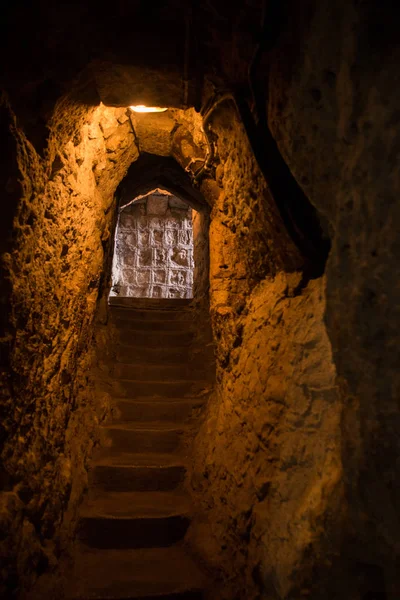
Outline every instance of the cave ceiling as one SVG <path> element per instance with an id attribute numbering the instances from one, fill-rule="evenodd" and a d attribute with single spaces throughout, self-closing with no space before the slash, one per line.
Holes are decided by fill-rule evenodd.
<path id="1" fill-rule="evenodd" d="M 261 30 L 263 0 L 249 0 L 238 10 L 219 2 L 208 0 L 197 3 L 177 0 L 154 4 L 137 0 L 129 3 L 119 0 L 111 4 L 87 3 L 57 4 L 45 0 L 39 4 L 20 2 L 7 7 L 1 26 L 0 44 L 7 59 L 3 64 L 0 81 L 22 106 L 40 113 L 42 119 L 46 121 L 57 98 L 73 89 L 82 102 L 96 104 L 100 101 L 109 106 L 127 106 L 131 104 L 163 105 L 178 108 L 201 107 L 204 91 L 204 80 L 213 81 L 214 85 L 242 85 L 246 82 L 248 67 L 256 49 Z"/>

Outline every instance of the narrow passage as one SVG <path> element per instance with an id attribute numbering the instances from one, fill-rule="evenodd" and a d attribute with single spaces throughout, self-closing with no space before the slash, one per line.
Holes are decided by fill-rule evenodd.
<path id="1" fill-rule="evenodd" d="M 195 331 L 200 326 L 188 299 L 156 299 L 112 298 L 112 321 L 118 332 L 113 385 L 115 400 L 114 420 L 102 428 L 103 442 L 92 463 L 88 495 L 80 510 L 79 531 L 75 562 L 75 570 L 69 597 L 76 600 L 101 599 L 201 599 L 207 584 L 206 576 L 194 562 L 185 548 L 184 538 L 190 524 L 192 509 L 190 498 L 185 489 L 185 476 L 190 458 L 190 447 L 201 408 L 206 401 L 212 384 L 213 375 L 203 361 L 196 360 Z"/>

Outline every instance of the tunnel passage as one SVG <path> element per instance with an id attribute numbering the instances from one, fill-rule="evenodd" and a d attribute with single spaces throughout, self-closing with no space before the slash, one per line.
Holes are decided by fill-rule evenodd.
<path id="1" fill-rule="evenodd" d="M 311 365 L 320 351 L 325 357 L 324 389 L 331 390 L 333 376 L 326 339 L 319 330 L 322 317 L 321 282 L 314 283 L 300 298 L 302 258 L 291 241 L 270 196 L 267 183 L 258 168 L 240 118 L 231 105 L 218 107 L 210 119 L 213 129 L 213 163 L 197 181 L 196 174 L 208 155 L 199 117 L 190 110 L 157 116 L 165 126 L 157 138 L 157 118 L 132 122 L 127 107 L 114 109 L 101 105 L 86 112 L 79 106 L 75 136 L 60 147 L 54 142 L 46 193 L 32 200 L 40 217 L 35 223 L 30 212 L 20 211 L 21 226 L 31 222 L 35 227 L 20 228 L 21 246 L 29 259 L 33 248 L 46 276 L 37 280 L 41 285 L 31 296 L 18 284 L 14 304 L 27 319 L 25 334 L 19 333 L 13 355 L 14 368 L 23 370 L 26 384 L 19 403 L 28 403 L 36 424 L 29 428 L 30 411 L 20 411 L 6 448 L 9 470 L 18 465 L 17 477 L 23 482 L 23 497 L 32 498 L 32 515 L 45 510 L 43 520 L 39 517 L 41 535 L 52 537 L 54 516 L 65 497 L 71 498 L 60 528 L 68 540 L 74 530 L 81 500 L 94 471 L 118 484 L 117 471 L 127 474 L 130 482 L 143 472 L 145 481 L 158 470 L 183 473 L 198 505 L 222 525 L 218 543 L 226 546 L 227 573 L 233 567 L 232 549 L 246 546 L 246 537 L 231 526 L 232 513 L 250 510 L 255 495 L 262 500 L 268 487 L 264 468 L 255 474 L 258 464 L 279 465 L 275 445 L 267 461 L 264 447 L 255 446 L 255 461 L 246 448 L 273 423 L 277 424 L 284 415 L 264 405 L 287 385 L 289 394 L 302 385 L 311 387 L 320 374 L 311 367 L 304 381 L 300 367 L 289 379 L 279 370 L 291 348 L 276 339 L 291 340 L 296 332 L 294 364 L 301 364 L 304 341 L 301 324 L 305 321 L 312 324 Z M 106 301 L 111 283 L 111 262 L 117 214 L 139 196 L 147 194 L 159 187 L 184 200 L 194 211 L 194 267 L 193 298 L 201 313 L 189 310 L 170 332 L 162 317 L 147 320 L 139 309 L 112 327 L 112 315 Z M 211 348 L 211 340 L 204 336 L 210 315 L 216 347 L 218 389 L 207 408 L 202 395 L 200 433 L 195 439 L 193 461 L 186 456 L 151 459 L 142 450 L 149 440 L 181 439 L 181 424 L 174 421 L 192 401 L 194 392 L 204 393 L 195 372 L 204 366 L 201 351 Z M 81 516 L 97 531 L 99 522 L 114 526 L 120 510 L 109 497 L 91 498 L 95 509 Z M 193 528 L 188 529 L 194 545 L 202 555 L 204 542 L 216 538 L 193 513 Z M 112 453 L 87 473 L 88 462 L 106 429 L 105 449 Z M 140 514 L 129 508 L 129 527 L 141 527 L 148 507 L 158 513 L 160 504 L 151 499 Z M 190 353 L 181 344 L 188 332 L 179 330 L 189 321 L 198 342 Z M 31 451 L 27 461 L 20 461 L 25 440 L 20 431 L 29 431 Z M 122 336 L 123 361 L 115 365 L 116 354 L 113 336 Z M 285 320 L 269 314 L 274 306 L 285 307 Z M 36 493 L 49 478 L 56 483 L 43 495 Z M 107 558 L 90 573 L 96 585 L 96 569 L 106 572 Z M 13 271 L 13 281 L 18 283 L 20 272 L 29 282 L 29 270 Z M 154 424 L 156 407 L 169 422 Z M 248 480 L 233 482 L 237 465 Z M 137 424 L 138 414 L 146 414 L 147 426 Z M 42 177 L 40 161 L 35 165 L 38 181 Z M 272 373 L 278 392 L 266 380 Z M 138 464 L 137 448 L 147 464 Z M 219 551 L 213 550 L 212 560 L 220 561 Z M 54 283 L 55 293 L 49 296 L 46 290 Z M 110 533 L 110 541 L 93 542 L 119 544 Z M 132 452 L 131 439 L 141 441 Z M 49 338 L 59 340 L 49 350 Z M 43 363 L 43 344 L 49 354 Z M 115 369 L 112 381 L 104 375 Z M 51 415 L 42 428 L 43 414 Z M 47 470 L 37 469 L 44 459 Z M 21 251 L 15 257 L 22 261 L 25 255 Z M 161 303 L 162 315 L 170 309 Z M 118 490 L 135 494 L 139 489 Z M 63 389 L 61 409 L 58 389 Z M 59 221 L 58 210 L 67 217 Z M 162 350 L 169 360 L 160 360 Z M 137 506 L 137 496 L 128 505 Z M 135 544 L 134 537 L 124 543 Z M 67 121 L 61 112 L 60 123 Z M 167 298 L 169 304 L 180 300 Z M 312 439 L 309 452 L 314 455 Z M 35 540 L 36 529 L 29 534 Z"/>
<path id="2" fill-rule="evenodd" d="M 143 198 L 137 199 L 120 210 L 116 229 L 110 297 L 175 298 L 193 298 L 193 274 L 194 270 L 193 243 L 192 210 L 186 203 L 171 194 L 157 190 Z"/>
<path id="3" fill-rule="evenodd" d="M 165 182 L 167 191 L 179 195 L 174 186 L 207 199 L 211 269 L 204 269 L 204 298 L 210 305 L 217 360 L 217 388 L 204 416 L 188 481 L 204 516 L 192 530 L 194 547 L 224 575 L 223 593 L 216 598 L 351 598 L 365 600 L 379 594 L 398 599 L 398 417 L 398 276 L 398 98 L 392 89 L 398 73 L 398 32 L 387 3 L 316 0 L 293 2 L 247 0 L 239 9 L 221 0 L 148 2 L 116 0 L 112 8 L 92 2 L 60 5 L 43 0 L 39 7 L 8 3 L 0 37 L 6 69 L 0 73 L 4 164 L 0 172 L 6 198 L 2 220 L 1 347 L 3 373 L 0 553 L 2 562 L 0 595 L 12 597 L 45 583 L 71 538 L 99 428 L 109 414 L 108 383 L 89 369 L 110 357 L 108 291 L 117 205 L 123 196 L 115 190 L 131 164 L 155 163 L 161 180 L 139 190 L 144 174 L 138 166 L 127 201 Z M 172 107 L 159 119 L 130 118 L 127 106 L 141 103 Z M 180 167 L 179 181 L 168 176 L 173 157 Z M 189 106 L 204 109 L 195 115 L 173 112 Z M 285 19 L 273 18 L 279 4 Z"/>
<path id="4" fill-rule="evenodd" d="M 201 600 L 209 584 L 206 572 L 195 563 L 184 542 L 196 511 L 185 483 L 191 459 L 191 447 L 199 426 L 200 418 L 213 387 L 215 367 L 211 343 L 203 335 L 209 328 L 208 315 L 200 315 L 191 304 L 190 299 L 153 297 L 141 298 L 116 296 L 109 309 L 111 323 L 114 333 L 112 346 L 114 362 L 107 384 L 111 394 L 112 417 L 100 425 L 100 444 L 94 454 L 89 473 L 88 490 L 79 509 L 73 571 L 66 589 L 67 600 L 85 600 L 89 598 L 172 598 Z"/>

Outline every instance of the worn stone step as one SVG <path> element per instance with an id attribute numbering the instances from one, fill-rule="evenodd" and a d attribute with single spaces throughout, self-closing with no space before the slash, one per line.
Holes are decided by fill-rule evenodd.
<path id="1" fill-rule="evenodd" d="M 74 571 L 69 579 L 70 585 L 66 595 L 68 600 L 200 600 L 207 585 L 207 579 L 181 547 L 177 547 L 130 550 L 109 549 L 105 550 L 92 549 L 82 545 L 77 551 Z"/>
<path id="2" fill-rule="evenodd" d="M 117 348 L 117 362 L 129 362 L 133 363 L 137 361 L 141 362 L 146 361 L 146 363 L 154 364 L 158 364 L 161 362 L 167 364 L 182 364 L 186 362 L 190 359 L 190 353 L 187 346 L 177 346 L 163 345 L 155 346 L 141 345 L 132 346 L 128 344 L 119 344 Z"/>
<path id="3" fill-rule="evenodd" d="M 122 421 L 153 421 L 158 420 L 179 422 L 183 422 L 201 409 L 205 402 L 204 398 L 162 400 L 161 401 L 151 400 L 147 398 L 138 398 L 134 400 L 130 399 L 116 399 L 116 418 Z"/>
<path id="4" fill-rule="evenodd" d="M 149 453 L 145 454 L 116 452 L 112 454 L 109 449 L 104 449 L 98 453 L 98 458 L 93 461 L 90 473 L 90 483 L 93 487 L 110 491 L 167 491 L 176 489 L 182 484 L 186 471 L 185 463 L 181 457 L 169 454 L 163 454 Z"/>
<path id="5" fill-rule="evenodd" d="M 164 397 L 168 398 L 177 397 L 192 397 L 198 395 L 208 388 L 207 382 L 199 380 L 186 380 L 164 381 L 119 379 L 115 381 L 113 386 L 114 390 L 114 395 L 122 397 Z"/>
<path id="6" fill-rule="evenodd" d="M 104 449 L 108 448 L 116 451 L 137 453 L 149 452 L 164 453 L 177 451 L 181 443 L 185 428 L 182 424 L 171 423 L 163 421 L 137 423 L 133 422 L 117 423 L 113 423 L 100 428 L 101 441 Z"/>
<path id="7" fill-rule="evenodd" d="M 194 335 L 193 331 L 154 331 L 156 330 L 145 331 L 134 329 L 125 329 L 120 329 L 118 334 L 120 343 L 129 346 L 139 346 L 143 347 L 147 346 L 151 347 L 166 346 L 185 347 L 193 341 Z"/>
<path id="8" fill-rule="evenodd" d="M 141 548 L 170 546 L 179 541 L 184 537 L 190 522 L 191 504 L 188 496 L 181 493 L 171 492 L 102 492 L 89 494 L 80 510 L 80 515 L 78 527 L 78 538 L 89 546 L 99 548 Z"/>
<path id="9" fill-rule="evenodd" d="M 133 362 L 117 362 L 114 367 L 114 377 L 125 379 L 134 379 L 138 378 L 146 380 L 164 380 L 168 379 L 175 380 L 181 379 L 185 380 L 190 379 L 204 379 L 205 375 L 205 371 L 202 365 L 180 362 L 176 364 L 170 363 L 169 364 L 157 363 L 153 364 Z"/>
<path id="10" fill-rule="evenodd" d="M 133 320 L 138 321 L 138 320 L 143 321 L 151 320 L 149 321 L 184 322 L 193 321 L 194 315 L 195 314 L 193 310 L 186 308 L 177 308 L 177 307 L 162 309 L 163 308 L 153 309 L 146 309 L 123 307 L 115 307 L 111 307 L 111 314 L 113 319 Z"/>
<path id="11" fill-rule="evenodd" d="M 190 306 L 193 300 L 191 299 L 183 299 L 173 298 L 169 299 L 161 298 L 160 299 L 154 298 L 142 298 L 120 297 L 109 296 L 109 303 L 111 307 L 117 306 L 138 309 L 181 309 Z"/>
<path id="12" fill-rule="evenodd" d="M 120 330 L 124 330 L 124 329 L 149 332 L 174 332 L 178 333 L 186 331 L 188 332 L 193 331 L 193 326 L 190 322 L 183 320 L 162 320 L 133 318 L 132 315 L 129 319 L 124 317 L 116 316 L 113 320 L 116 327 Z"/>

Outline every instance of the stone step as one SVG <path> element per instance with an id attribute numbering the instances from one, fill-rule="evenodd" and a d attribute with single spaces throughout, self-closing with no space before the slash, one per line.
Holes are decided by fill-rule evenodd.
<path id="1" fill-rule="evenodd" d="M 146 363 L 157 364 L 161 362 L 164 364 L 182 364 L 188 361 L 190 357 L 190 353 L 187 346 L 177 346 L 161 345 L 157 346 L 139 345 L 119 344 L 117 348 L 117 362 L 128 362 L 135 363 L 135 361 L 141 362 L 145 361 Z"/>
<path id="2" fill-rule="evenodd" d="M 189 418 L 205 404 L 205 398 L 182 399 L 161 400 L 149 400 L 148 398 L 126 399 L 117 398 L 116 401 L 116 418 L 122 421 L 132 421 L 139 422 L 156 420 L 171 421 L 178 423 L 182 422 Z"/>
<path id="3" fill-rule="evenodd" d="M 190 359 L 190 350 L 185 346 L 172 347 L 170 346 L 130 346 L 127 344 L 119 344 L 117 348 L 117 362 L 135 363 L 136 362 L 144 362 L 151 364 L 160 364 L 160 362 L 164 364 L 182 364 L 187 363 Z"/>
<path id="4" fill-rule="evenodd" d="M 115 451 L 135 453 L 152 452 L 159 453 L 176 452 L 181 444 L 182 438 L 185 431 L 185 426 L 163 421 L 149 422 L 137 423 L 133 422 L 113 423 L 100 428 L 100 435 L 103 447 Z"/>
<path id="5" fill-rule="evenodd" d="M 191 331 L 172 332 L 168 331 L 144 331 L 133 329 L 120 329 L 118 335 L 120 343 L 128 346 L 153 347 L 163 346 L 176 347 L 185 347 L 193 341 L 194 333 Z"/>
<path id="6" fill-rule="evenodd" d="M 131 316 L 128 320 L 128 318 L 118 316 L 112 320 L 117 328 L 117 329 L 122 330 L 126 329 L 131 330 L 150 332 L 173 332 L 180 333 L 180 332 L 193 330 L 193 324 L 190 322 L 182 320 L 162 320 L 134 318 Z"/>
<path id="7" fill-rule="evenodd" d="M 205 371 L 202 365 L 177 362 L 177 364 L 163 364 L 162 362 L 154 364 L 131 362 L 119 362 L 115 364 L 113 376 L 117 378 L 128 379 L 139 378 L 143 380 L 171 380 L 204 379 Z"/>
<path id="8" fill-rule="evenodd" d="M 208 585 L 205 577 L 187 554 L 179 547 L 124 550 L 115 549 L 109 550 L 92 549 L 82 545 L 77 551 L 75 561 L 75 570 L 69 579 L 71 583 L 66 595 L 69 600 L 202 600 L 203 596 L 202 590 Z"/>
<path id="9" fill-rule="evenodd" d="M 154 298 L 141 298 L 121 297 L 109 296 L 109 305 L 112 307 L 116 306 L 137 309 L 180 309 L 188 307 L 192 303 L 193 299 L 183 299 L 173 298 L 169 299 L 161 298 L 160 299 Z"/>
<path id="10" fill-rule="evenodd" d="M 163 308 L 155 309 L 144 309 L 112 306 L 110 310 L 113 319 L 117 319 L 143 321 L 152 320 L 170 322 L 184 322 L 193 321 L 195 312 L 190 309 L 185 308 L 181 309 L 175 307 L 173 308 L 161 309 Z"/>
<path id="11" fill-rule="evenodd" d="M 167 398 L 180 397 L 193 397 L 205 391 L 208 387 L 207 382 L 199 380 L 183 380 L 163 381 L 145 380 L 123 379 L 114 380 L 114 395 L 122 397 L 163 397 Z"/>
<path id="12" fill-rule="evenodd" d="M 150 453 L 146 454 L 115 452 L 110 452 L 110 449 L 103 449 L 98 454 L 98 458 L 92 462 L 92 468 L 90 472 L 90 485 L 96 488 L 111 491 L 168 491 L 177 489 L 183 482 L 186 471 L 186 467 L 182 458 L 171 454 L 160 454 Z"/>
<path id="13" fill-rule="evenodd" d="M 80 510 L 80 515 L 77 534 L 80 540 L 89 546 L 99 548 L 141 548 L 170 546 L 183 539 L 190 523 L 191 504 L 188 496 L 181 493 L 171 492 L 103 492 L 89 494 Z"/>

